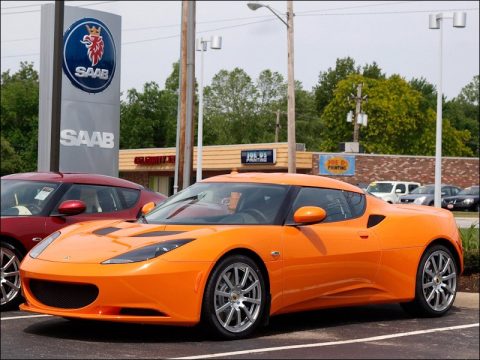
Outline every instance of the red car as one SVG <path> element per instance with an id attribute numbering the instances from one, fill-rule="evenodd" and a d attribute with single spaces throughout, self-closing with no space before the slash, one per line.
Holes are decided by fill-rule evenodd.
<path id="1" fill-rule="evenodd" d="M 157 204 L 165 200 L 166 196 L 149 190 L 138 184 L 126 180 L 103 175 L 79 173 L 48 173 L 34 172 L 28 173 L 14 174 L 1 177 L 1 227 L 0 231 L 1 245 L 1 310 L 16 306 L 21 299 L 19 266 L 21 261 L 27 252 L 45 237 L 57 230 L 71 224 L 83 221 L 106 219 L 115 219 L 136 220 L 140 215 L 142 206 L 150 202 Z"/>

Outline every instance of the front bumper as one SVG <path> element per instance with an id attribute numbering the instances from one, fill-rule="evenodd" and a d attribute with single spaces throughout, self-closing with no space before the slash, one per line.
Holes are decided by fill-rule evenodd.
<path id="1" fill-rule="evenodd" d="M 138 323 L 183 325 L 187 326 L 194 325 L 200 321 L 201 305 L 206 278 L 213 263 L 208 262 L 169 262 L 156 259 L 138 263 L 101 265 L 102 264 L 75 264 L 45 261 L 31 258 L 27 256 L 22 263 L 21 268 L 22 289 L 26 302 L 20 306 L 21 310 L 72 318 Z M 29 284 L 60 285 L 75 289 L 83 284 L 98 288 L 98 296 L 86 305 L 78 308 L 70 308 L 47 305 L 39 295 L 37 287 L 32 288 Z M 55 298 L 55 294 L 48 294 L 49 298 Z"/>

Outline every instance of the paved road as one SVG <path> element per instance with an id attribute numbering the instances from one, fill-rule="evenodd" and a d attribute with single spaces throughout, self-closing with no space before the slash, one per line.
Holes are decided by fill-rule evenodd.
<path id="1" fill-rule="evenodd" d="M 195 358 L 290 358 L 463 358 L 479 359 L 479 328 L 478 293 L 465 298 L 461 292 L 454 306 L 446 317 L 431 319 L 419 319 L 410 317 L 396 304 L 325 310 L 274 317 L 268 327 L 262 330 L 253 338 L 237 341 L 213 341 L 199 328 L 187 328 L 93 322 L 74 322 L 54 317 L 33 317 L 29 314 L 19 311 L 2 313 L 1 330 L 1 359 L 22 358 L 174 358 L 182 357 Z M 17 316 L 28 316 L 24 318 L 14 318 Z"/>

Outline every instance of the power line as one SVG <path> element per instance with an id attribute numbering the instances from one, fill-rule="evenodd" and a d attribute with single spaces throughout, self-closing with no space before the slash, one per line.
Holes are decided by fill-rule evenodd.
<path id="1" fill-rule="evenodd" d="M 20 14 L 38 12 L 40 11 L 40 9 L 34 10 L 19 11 L 11 12 L 4 12 L 2 11 L 16 8 L 29 7 L 40 6 L 46 4 L 52 4 L 50 3 L 42 3 L 44 4 L 32 5 L 27 5 L 12 7 L 5 8 L 1 8 L 2 12 L 1 15 L 7 15 Z M 102 4 L 115 2 L 117 1 L 101 1 L 103 2 L 92 3 L 86 4 L 76 5 L 74 6 L 80 7 L 91 6 L 102 5 Z"/>
<path id="2" fill-rule="evenodd" d="M 347 16 L 370 15 L 379 15 L 392 14 L 390 15 L 399 14 L 424 13 L 428 12 L 430 13 L 434 12 L 451 11 L 478 11 L 480 8 L 468 8 L 466 9 L 459 9 L 427 10 L 415 10 L 407 11 L 409 10 L 404 11 L 386 12 L 372 12 L 350 13 L 345 13 L 323 14 L 306 14 L 296 15 L 301 17 L 314 16 L 340 16 L 342 15 Z"/>
<path id="3" fill-rule="evenodd" d="M 377 6 L 392 5 L 396 5 L 406 3 L 416 2 L 414 1 L 399 1 L 395 2 L 391 1 L 391 2 L 376 4 L 369 4 L 353 6 L 346 7 L 334 8 L 318 10 L 312 10 L 297 12 L 295 12 L 295 15 L 300 14 L 317 12 L 334 11 L 341 10 L 345 10 L 357 8 L 372 7 Z"/>

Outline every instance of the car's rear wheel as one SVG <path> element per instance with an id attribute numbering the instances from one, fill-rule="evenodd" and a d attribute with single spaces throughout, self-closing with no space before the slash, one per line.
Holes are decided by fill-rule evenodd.
<path id="1" fill-rule="evenodd" d="M 2 311 L 14 308 L 19 304 L 22 298 L 20 288 L 20 274 L 19 269 L 21 260 L 23 257 L 20 251 L 16 249 L 13 245 L 2 241 L 0 250 L 1 276 L 1 309 Z"/>
<path id="2" fill-rule="evenodd" d="M 411 302 L 402 304 L 407 311 L 415 315 L 431 317 L 440 316 L 446 313 L 452 306 L 455 299 L 457 288 L 457 272 L 458 266 L 455 258 L 452 254 L 449 249 L 442 245 L 434 245 L 426 250 L 422 257 L 417 271 L 415 293 L 415 299 Z"/>
<path id="3" fill-rule="evenodd" d="M 245 255 L 234 255 L 221 260 L 216 266 L 209 280 L 205 291 L 202 312 L 202 320 L 217 336 L 228 339 L 237 339 L 246 337 L 253 333 L 262 321 L 266 307 L 266 296 L 265 281 L 262 272 L 254 261 Z"/>

